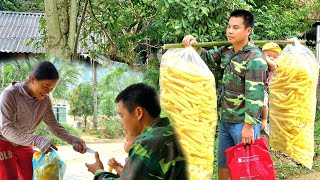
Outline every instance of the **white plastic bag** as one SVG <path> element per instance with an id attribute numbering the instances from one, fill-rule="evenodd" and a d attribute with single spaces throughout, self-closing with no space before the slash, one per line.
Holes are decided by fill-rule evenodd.
<path id="1" fill-rule="evenodd" d="M 284 49 L 278 61 L 278 67 L 269 87 L 270 94 L 269 99 L 270 109 L 270 145 L 276 150 L 278 150 L 292 157 L 296 161 L 311 169 L 312 167 L 314 151 L 314 124 L 316 109 L 316 93 L 319 70 L 319 65 L 313 53 L 306 47 L 296 41 L 294 45 L 287 45 Z"/>

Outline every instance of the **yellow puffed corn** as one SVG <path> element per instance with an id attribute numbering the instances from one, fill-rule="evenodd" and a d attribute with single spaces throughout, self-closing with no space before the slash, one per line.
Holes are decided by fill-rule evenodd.
<path id="1" fill-rule="evenodd" d="M 217 102 L 214 76 L 210 71 L 206 71 L 202 69 L 190 60 L 181 58 L 181 56 L 171 53 L 169 54 L 165 54 L 162 58 L 160 70 L 160 83 L 161 91 L 160 98 L 162 107 L 168 112 L 172 119 L 176 131 L 179 138 L 180 145 L 184 151 L 187 160 L 188 172 L 191 180 L 197 180 L 212 179 L 214 155 L 213 153 L 215 130 L 217 119 Z"/>
<path id="2" fill-rule="evenodd" d="M 270 145 L 276 150 L 278 150 L 292 157 L 296 161 L 311 169 L 312 167 L 314 151 L 314 124 L 316 105 L 316 89 L 318 78 L 319 66 L 312 56 L 301 56 L 295 53 L 288 53 L 281 56 L 278 61 L 279 66 L 276 71 L 269 88 L 270 94 L 269 98 L 270 112 Z"/>
<path id="3" fill-rule="evenodd" d="M 59 180 L 60 176 L 59 169 L 59 160 L 57 157 L 51 158 L 47 155 L 45 155 L 44 160 L 45 163 L 44 163 L 38 168 L 34 170 L 34 178 L 32 179 L 39 180 Z M 35 153 L 34 153 L 33 157 L 35 160 L 39 160 L 42 154 L 41 152 L 37 152 Z"/>

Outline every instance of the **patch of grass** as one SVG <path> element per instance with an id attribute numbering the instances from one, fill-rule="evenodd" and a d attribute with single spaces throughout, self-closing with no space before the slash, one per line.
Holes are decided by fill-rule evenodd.
<path id="1" fill-rule="evenodd" d="M 297 174 L 297 170 L 298 170 L 301 168 L 303 168 L 302 165 L 298 165 L 288 157 L 287 157 L 279 152 L 270 150 L 270 155 L 273 161 L 274 162 L 277 179 L 286 179 L 289 177 L 291 177 Z"/>
<path id="2" fill-rule="evenodd" d="M 217 156 L 218 152 L 217 154 L 218 146 L 218 139 L 219 138 L 215 138 L 214 145 L 214 170 L 212 180 L 217 180 L 218 178 L 218 161 L 217 157 L 219 156 Z M 217 131 L 216 134 L 218 133 Z M 215 136 L 217 137 L 217 135 Z"/>
<path id="3" fill-rule="evenodd" d="M 90 130 L 89 134 L 95 136 L 99 138 L 102 138 L 102 131 L 98 130 Z"/>
<path id="4" fill-rule="evenodd" d="M 314 134 L 315 140 L 315 156 L 316 156 L 320 157 L 320 113 L 316 113 L 318 114 L 317 117 L 318 118 L 315 122 L 315 130 Z"/>
<path id="5" fill-rule="evenodd" d="M 107 117 L 109 118 L 100 119 L 98 122 L 99 132 L 101 132 L 101 137 L 99 138 L 104 138 L 113 139 L 118 138 L 118 137 L 123 135 L 123 131 L 124 131 L 123 127 L 120 122 L 120 120 L 115 117 Z"/>
<path id="6" fill-rule="evenodd" d="M 319 171 L 320 170 L 319 165 L 319 159 L 315 159 L 314 161 L 313 168 L 310 170 L 304 166 L 300 164 L 296 164 L 293 160 L 292 162 L 289 157 L 286 157 L 282 155 L 281 154 L 279 158 L 274 156 L 275 155 L 271 153 L 271 156 L 274 162 L 276 171 L 277 179 L 282 180 L 294 177 L 298 175 L 307 174 Z"/>
<path id="7" fill-rule="evenodd" d="M 48 128 L 44 122 L 41 122 L 39 126 L 35 132 L 36 135 L 40 135 L 46 137 L 51 140 L 54 145 L 63 145 L 68 144 L 56 136 L 51 133 Z M 64 128 L 69 132 L 74 135 L 79 136 L 77 137 L 81 136 L 82 133 L 81 130 L 74 129 L 73 127 L 65 123 L 61 123 Z"/>

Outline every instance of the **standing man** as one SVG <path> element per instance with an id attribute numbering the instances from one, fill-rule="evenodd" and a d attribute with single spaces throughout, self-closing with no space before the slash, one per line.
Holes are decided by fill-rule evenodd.
<path id="1" fill-rule="evenodd" d="M 201 49 L 200 55 L 210 68 L 220 68 L 222 76 L 222 93 L 220 102 L 221 112 L 221 125 L 219 133 L 218 156 L 218 170 L 219 180 L 228 180 L 230 175 L 226 165 L 226 157 L 225 150 L 241 142 L 248 144 L 253 144 L 255 139 L 259 138 L 260 124 L 259 118 L 261 114 L 264 97 L 264 87 L 266 75 L 267 65 L 261 50 L 249 42 L 249 37 L 252 31 L 254 24 L 254 18 L 251 12 L 244 10 L 234 10 L 231 14 L 226 31 L 227 39 L 233 45 L 226 47 L 222 47 L 216 50 L 211 50 L 207 51 Z M 183 38 L 183 43 L 186 47 L 197 43 L 196 39 L 192 35 L 188 35 Z"/>
<path id="2" fill-rule="evenodd" d="M 151 180 L 155 179 L 178 180 L 187 180 L 188 178 L 186 172 L 186 162 L 182 151 L 179 145 L 173 128 L 168 118 L 160 118 L 161 107 L 157 93 L 152 87 L 142 83 L 138 83 L 130 86 L 125 89 L 117 96 L 116 101 L 118 104 L 119 113 L 122 119 L 121 123 L 129 135 L 137 136 L 129 151 L 129 157 L 123 168 L 121 179 L 126 180 Z M 95 174 L 94 180 L 106 180 L 119 179 L 118 176 L 103 170 L 103 165 L 99 159 L 99 155 L 96 151 L 95 157 L 97 161 L 93 164 L 86 164 L 89 171 Z"/>

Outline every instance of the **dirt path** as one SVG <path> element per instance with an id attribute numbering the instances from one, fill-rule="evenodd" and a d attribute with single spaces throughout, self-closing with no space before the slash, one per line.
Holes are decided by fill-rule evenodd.
<path id="1" fill-rule="evenodd" d="M 89 153 L 83 154 L 78 153 L 73 150 L 71 146 L 67 145 L 68 146 L 62 146 L 58 147 L 58 152 L 60 157 L 67 165 L 65 174 L 63 179 L 70 180 L 84 180 L 93 179 L 93 174 L 87 171 L 85 163 L 91 163 L 95 162 L 94 155 Z M 100 143 L 96 144 L 92 143 L 87 144 L 87 146 L 99 152 L 100 158 L 102 161 L 106 170 L 108 169 L 107 162 L 109 158 L 114 157 L 121 163 L 124 164 L 125 159 L 127 156 L 123 149 L 123 140 L 119 140 L 105 143 Z"/>
<path id="2" fill-rule="evenodd" d="M 95 160 L 93 154 L 81 154 L 74 151 L 70 145 L 62 146 L 58 147 L 59 149 L 58 153 L 61 159 L 66 163 L 67 167 L 65 172 L 64 179 L 69 180 L 87 180 L 93 179 L 93 174 L 87 171 L 85 163 L 93 163 Z M 124 139 L 112 140 L 105 140 L 87 139 L 90 138 L 95 138 L 93 137 L 84 137 L 83 139 L 87 142 L 87 146 L 99 152 L 102 161 L 106 170 L 108 169 L 107 162 L 109 158 L 114 157 L 121 163 L 124 164 L 125 159 L 128 155 L 124 152 L 123 147 Z M 320 172 L 313 172 L 313 173 L 301 175 L 297 175 L 292 178 L 287 179 L 289 180 L 320 180 Z"/>
<path id="3" fill-rule="evenodd" d="M 320 172 L 314 172 L 310 174 L 300 175 L 299 175 L 293 178 L 287 179 L 290 180 L 319 180 L 320 178 Z"/>

